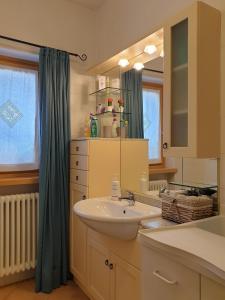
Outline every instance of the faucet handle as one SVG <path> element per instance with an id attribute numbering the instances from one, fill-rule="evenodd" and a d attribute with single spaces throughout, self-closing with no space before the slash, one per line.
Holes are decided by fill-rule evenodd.
<path id="1" fill-rule="evenodd" d="M 134 200 L 134 193 L 130 191 L 127 191 L 128 197 L 130 200 Z"/>

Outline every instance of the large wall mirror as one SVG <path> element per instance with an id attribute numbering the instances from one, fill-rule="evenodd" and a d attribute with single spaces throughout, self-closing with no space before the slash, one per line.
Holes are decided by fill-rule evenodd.
<path id="1" fill-rule="evenodd" d="M 217 173 L 218 165 L 217 159 L 203 159 L 176 157 L 163 157 L 163 153 L 162 149 L 163 143 L 163 122 L 168 112 L 162 109 L 166 99 L 163 99 L 164 74 L 163 29 L 159 29 L 147 37 L 106 61 L 91 70 L 92 74 L 96 74 L 105 77 L 106 85 L 112 89 L 106 97 L 114 94 L 117 107 L 114 111 L 115 114 L 104 120 L 104 124 L 101 124 L 102 130 L 102 137 L 104 137 L 107 125 L 113 124 L 113 120 L 118 123 L 118 128 L 114 138 L 120 138 L 120 163 L 121 167 L 120 178 L 122 190 L 149 195 L 161 185 L 165 184 L 172 189 L 179 188 L 183 184 L 199 187 L 216 187 L 218 183 Z M 184 122 L 180 122 L 175 131 L 182 133 L 186 126 Z M 178 82 L 185 79 L 182 68 L 182 72 L 176 74 Z M 179 87 L 179 95 L 186 92 L 185 87 L 181 84 Z"/>

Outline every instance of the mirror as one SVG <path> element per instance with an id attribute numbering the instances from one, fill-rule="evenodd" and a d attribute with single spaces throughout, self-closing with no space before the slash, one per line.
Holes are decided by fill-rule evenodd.
<path id="1" fill-rule="evenodd" d="M 164 82 L 163 69 L 164 62 L 163 55 L 163 29 L 160 29 L 99 65 L 91 70 L 92 74 L 98 74 L 104 76 L 108 81 L 107 87 L 118 88 L 117 95 L 112 97 L 118 114 L 112 115 L 106 120 L 102 121 L 101 128 L 101 137 L 105 137 L 104 128 L 113 124 L 113 118 L 115 119 L 119 128 L 114 138 L 120 138 L 120 161 L 121 167 L 120 176 L 121 186 L 122 190 L 148 195 L 153 190 L 157 190 L 166 183 L 171 183 L 169 188 L 173 189 L 180 188 L 180 185 L 184 184 L 192 186 L 218 186 L 218 180 L 217 175 L 218 163 L 217 159 L 203 159 L 175 157 L 170 157 L 164 158 L 162 149 L 163 117 L 163 86 Z M 182 141 L 182 134 L 185 130 L 185 124 L 179 121 L 179 126 L 176 126 L 177 135 Z M 123 67 L 118 67 L 118 62 L 125 58 L 129 59 L 129 64 Z M 179 84 L 177 97 L 180 98 L 183 90 L 187 91 L 185 87 Z M 143 64 L 143 69 L 138 71 L 132 68 L 136 63 Z M 179 82 L 183 73 L 176 78 Z M 184 110 L 182 106 L 179 112 Z M 145 47 L 154 45 L 155 47 Z M 120 82 L 118 87 L 118 78 Z M 111 97 L 108 94 L 106 98 Z"/>

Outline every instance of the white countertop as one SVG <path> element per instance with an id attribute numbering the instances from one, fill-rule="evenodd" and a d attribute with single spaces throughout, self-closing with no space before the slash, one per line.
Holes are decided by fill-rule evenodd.
<path id="1" fill-rule="evenodd" d="M 225 283 L 225 237 L 217 234 L 215 234 L 197 227 L 190 224 L 185 224 L 168 228 L 164 228 L 153 230 L 141 230 L 139 234 L 139 239 L 141 243 L 148 247 L 158 248 L 161 251 L 165 251 L 165 252 L 189 267 L 192 268 L 198 272 L 209 276 L 216 280 L 219 278 Z"/>

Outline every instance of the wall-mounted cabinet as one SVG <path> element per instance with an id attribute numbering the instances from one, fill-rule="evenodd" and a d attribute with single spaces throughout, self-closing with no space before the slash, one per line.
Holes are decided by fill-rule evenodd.
<path id="1" fill-rule="evenodd" d="M 220 13 L 215 9 L 201 2 L 197 2 L 182 13 L 171 19 L 164 27 L 164 83 L 164 111 L 163 140 L 164 156 L 170 156 L 199 157 L 197 158 L 219 157 L 220 120 L 219 122 L 220 110 Z"/>

